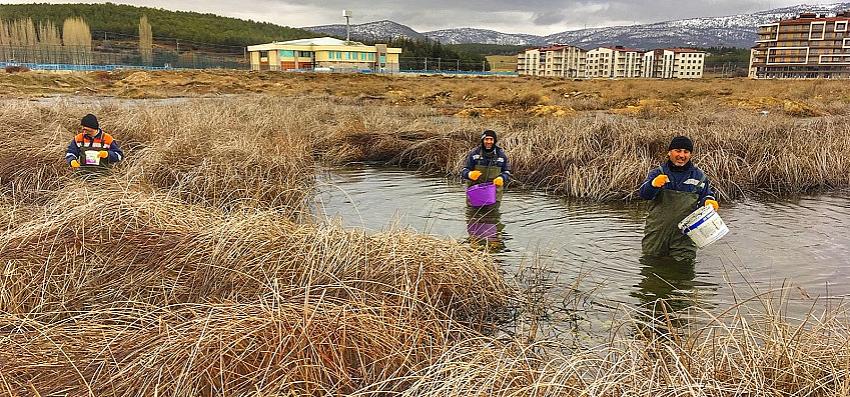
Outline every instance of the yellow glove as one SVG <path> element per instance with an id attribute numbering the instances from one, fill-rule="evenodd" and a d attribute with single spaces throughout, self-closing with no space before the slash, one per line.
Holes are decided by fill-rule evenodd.
<path id="1" fill-rule="evenodd" d="M 662 187 L 665 184 L 669 182 L 669 178 L 667 175 L 661 174 L 657 176 L 651 181 L 652 186 L 658 188 Z"/>
<path id="2" fill-rule="evenodd" d="M 715 211 L 719 209 L 719 204 L 716 200 L 708 199 L 704 201 L 706 206 L 710 206 L 714 207 L 714 209 Z"/>
<path id="3" fill-rule="evenodd" d="M 81 166 L 80 165 L 79 161 L 75 159 L 70 162 L 70 166 L 73 168 L 77 168 Z"/>
<path id="4" fill-rule="evenodd" d="M 504 181 L 502 177 L 500 177 L 502 176 L 498 177 L 493 180 L 493 184 L 499 187 L 503 186 L 504 185 Z"/>
<path id="5" fill-rule="evenodd" d="M 104 150 L 100 151 L 99 150 L 98 157 L 101 158 L 107 158 L 109 154 L 108 151 L 102 151 Z"/>
<path id="6" fill-rule="evenodd" d="M 468 176 L 470 180 L 475 181 L 481 176 L 482 172 L 477 170 L 474 170 L 469 172 Z"/>

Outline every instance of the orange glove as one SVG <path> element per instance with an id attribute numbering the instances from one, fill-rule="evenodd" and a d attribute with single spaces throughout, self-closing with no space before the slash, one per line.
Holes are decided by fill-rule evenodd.
<path id="1" fill-rule="evenodd" d="M 70 162 L 70 166 L 73 168 L 77 168 L 81 166 L 80 165 L 79 161 L 75 159 Z"/>
<path id="2" fill-rule="evenodd" d="M 470 180 L 475 181 L 481 176 L 482 172 L 477 170 L 474 170 L 469 172 L 468 176 Z"/>
<path id="3" fill-rule="evenodd" d="M 719 204 L 716 200 L 708 199 L 704 201 L 706 206 L 710 206 L 714 207 L 714 209 L 715 211 L 719 209 Z"/>
<path id="4" fill-rule="evenodd" d="M 502 177 L 500 177 L 502 176 L 498 177 L 493 180 L 493 184 L 499 187 L 503 186 L 504 185 L 504 181 Z"/>
<path id="5" fill-rule="evenodd" d="M 100 151 L 99 150 L 98 157 L 101 158 L 107 158 L 109 154 L 108 151 L 102 151 L 104 150 Z"/>
<path id="6" fill-rule="evenodd" d="M 661 174 L 657 176 L 651 181 L 652 186 L 658 188 L 662 187 L 665 184 L 669 182 L 669 178 L 666 174 Z"/>

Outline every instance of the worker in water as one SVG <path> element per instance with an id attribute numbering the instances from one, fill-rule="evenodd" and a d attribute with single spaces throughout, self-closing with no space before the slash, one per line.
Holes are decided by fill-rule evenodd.
<path id="1" fill-rule="evenodd" d="M 501 202 L 504 185 L 509 181 L 510 173 L 510 168 L 507 156 L 502 148 L 497 145 L 498 140 L 496 132 L 489 130 L 485 130 L 481 136 L 480 145 L 471 151 L 467 157 L 466 165 L 461 172 L 461 176 L 468 181 L 468 186 L 472 186 L 480 183 L 491 182 L 497 187 L 497 200 L 496 205 Z"/>
<path id="2" fill-rule="evenodd" d="M 68 165 L 73 168 L 84 171 L 100 171 L 105 169 L 110 165 L 119 162 L 123 159 L 123 153 L 118 144 L 111 135 L 100 129 L 98 119 L 92 114 L 88 114 L 81 119 L 81 126 L 82 132 L 76 135 L 68 146 L 65 158 Z"/>
<path id="3" fill-rule="evenodd" d="M 712 205 L 715 210 L 720 207 L 714 196 L 707 177 L 699 168 L 692 164 L 691 157 L 693 150 L 693 142 L 686 136 L 678 136 L 673 138 L 668 147 L 667 161 L 649 172 L 645 182 L 640 186 L 639 194 L 642 199 L 651 200 L 642 242 L 643 255 L 658 257 L 671 257 L 678 261 L 694 260 L 697 248 L 691 239 L 680 231 L 678 224 L 701 205 Z"/>

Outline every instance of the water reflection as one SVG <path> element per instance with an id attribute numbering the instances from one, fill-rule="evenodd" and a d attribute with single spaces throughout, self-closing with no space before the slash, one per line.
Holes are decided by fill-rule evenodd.
<path id="1" fill-rule="evenodd" d="M 494 258 L 509 272 L 518 270 L 531 259 L 546 265 L 561 286 L 572 285 L 572 280 L 582 280 L 576 288 L 592 293 L 593 306 L 608 308 L 644 306 L 665 297 L 680 308 L 689 303 L 705 307 L 735 302 L 735 291 L 746 293 L 790 285 L 803 289 L 811 296 L 842 298 L 850 297 L 850 240 L 845 223 L 850 216 L 850 195 L 843 193 L 806 197 L 794 200 L 746 201 L 725 204 L 719 212 L 731 231 L 723 239 L 699 251 L 696 263 L 684 268 L 639 260 L 646 208 L 643 202 L 619 203 L 596 203 L 566 200 L 538 192 L 507 190 L 497 211 L 469 211 L 466 206 L 464 185 L 453 179 L 426 177 L 404 169 L 355 166 L 333 170 L 319 176 L 320 188 L 316 199 L 318 212 L 327 217 L 343 219 L 344 226 L 378 231 L 393 223 L 425 233 L 477 244 L 495 252 Z"/>
<path id="2" fill-rule="evenodd" d="M 466 211 L 468 242 L 473 248 L 484 250 L 489 252 L 498 253 L 506 251 L 505 238 L 503 235 L 505 226 L 501 219 L 500 205 L 498 204 L 481 207 L 475 207 L 467 206 Z"/>

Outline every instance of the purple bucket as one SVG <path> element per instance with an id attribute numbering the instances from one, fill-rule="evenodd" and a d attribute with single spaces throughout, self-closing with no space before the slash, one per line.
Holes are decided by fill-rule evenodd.
<path id="1" fill-rule="evenodd" d="M 467 197 L 470 205 L 474 207 L 480 207 L 495 204 L 496 202 L 496 186 L 491 183 L 482 183 L 467 188 Z"/>

